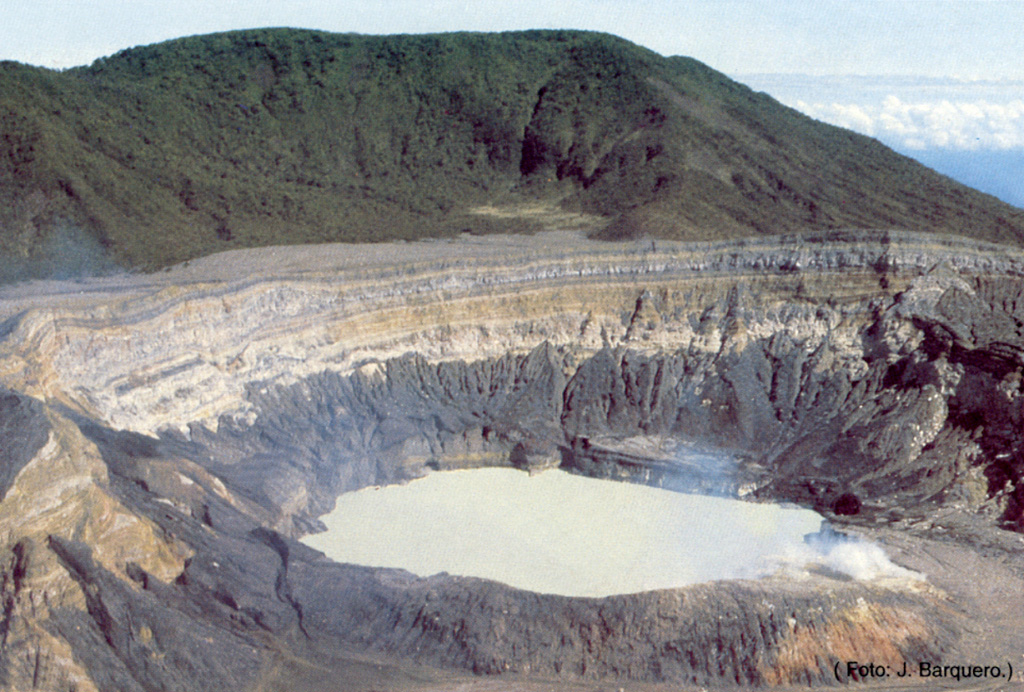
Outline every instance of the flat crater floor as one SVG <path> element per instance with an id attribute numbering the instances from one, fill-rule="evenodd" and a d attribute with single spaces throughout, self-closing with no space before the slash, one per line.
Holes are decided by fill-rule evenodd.
<path id="1" fill-rule="evenodd" d="M 811 510 L 673 492 L 641 485 L 588 478 L 554 470 L 532 476 L 516 469 L 489 469 L 438 472 L 402 485 L 366 488 L 339 496 L 334 511 L 321 518 L 329 530 L 303 538 L 303 542 L 337 561 L 368 566 L 402 568 L 422 577 L 438 573 L 480 577 L 541 593 L 595 597 L 675 587 L 715 580 L 763 576 L 807 551 L 805 536 L 819 533 L 823 518 Z"/>

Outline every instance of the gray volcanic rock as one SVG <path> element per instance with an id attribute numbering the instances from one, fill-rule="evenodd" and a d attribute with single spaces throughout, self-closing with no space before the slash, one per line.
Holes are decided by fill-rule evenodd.
<path id="1" fill-rule="evenodd" d="M 43 413 L 43 407 L 38 401 L 0 389 L 0 502 L 18 473 L 36 454 L 46 442 L 49 426 Z"/>
<path id="2" fill-rule="evenodd" d="M 74 650 L 91 653 L 83 661 L 95 685 L 102 690 L 198 689 L 198 683 L 229 690 L 242 682 L 255 679 L 260 666 L 260 657 L 252 634 L 232 633 L 229 618 L 210 607 L 197 608 L 195 603 L 151 581 L 138 567 L 126 567 L 125 573 L 143 583 L 143 589 L 99 567 L 91 558 L 88 546 L 53 537 L 48 545 L 86 595 L 87 613 L 69 609 L 55 610 L 52 625 Z"/>
<path id="3" fill-rule="evenodd" d="M 544 678 L 659 680 L 698 685 L 729 683 L 754 686 L 785 683 L 817 685 L 835 682 L 833 667 L 827 657 L 831 638 L 848 640 L 850 647 L 868 651 L 857 639 L 878 635 L 889 642 L 888 630 L 900 622 L 902 634 L 893 641 L 900 657 L 910 660 L 939 660 L 953 648 L 963 617 L 951 609 L 910 594 L 871 592 L 852 584 L 824 587 L 821 582 L 784 586 L 775 583 L 735 582 L 599 599 L 571 598 L 531 593 L 476 579 L 441 576 L 422 579 L 375 574 L 345 566 L 315 569 L 302 564 L 297 589 L 311 628 L 374 649 L 393 651 L 427 664 L 460 666 L 485 675 L 526 674 Z M 360 593 L 350 601 L 367 604 L 359 609 L 325 595 Z M 789 651 L 785 642 L 803 631 L 803 650 Z"/>

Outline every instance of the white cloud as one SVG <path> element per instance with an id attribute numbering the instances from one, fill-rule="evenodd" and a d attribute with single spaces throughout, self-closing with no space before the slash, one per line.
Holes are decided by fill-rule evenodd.
<path id="1" fill-rule="evenodd" d="M 910 149 L 1003 150 L 1024 149 L 1024 100 L 1018 99 L 1002 102 L 980 99 L 971 101 L 944 99 L 907 101 L 891 93 L 879 103 L 863 104 L 797 101 L 796 108 L 813 117 L 843 127 Z"/>

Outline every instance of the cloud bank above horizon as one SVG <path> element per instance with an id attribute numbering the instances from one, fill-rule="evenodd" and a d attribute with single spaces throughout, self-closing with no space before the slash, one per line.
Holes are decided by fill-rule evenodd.
<path id="1" fill-rule="evenodd" d="M 793 107 L 814 118 L 884 140 L 896 140 L 909 150 L 944 148 L 968 150 L 1004 150 L 1024 148 L 1024 99 L 1018 98 L 1002 103 L 987 100 L 971 101 L 955 101 L 947 100 L 906 102 L 895 95 L 888 95 L 881 104 L 810 103 L 798 99 Z"/>
<path id="2" fill-rule="evenodd" d="M 766 91 L 781 102 L 814 118 L 876 138 L 900 150 L 915 151 L 935 149 L 970 151 L 1006 151 L 1024 148 L 1024 80 L 965 80 L 903 77 L 891 79 L 847 76 L 817 77 L 802 75 L 748 75 L 737 78 L 757 90 Z"/>

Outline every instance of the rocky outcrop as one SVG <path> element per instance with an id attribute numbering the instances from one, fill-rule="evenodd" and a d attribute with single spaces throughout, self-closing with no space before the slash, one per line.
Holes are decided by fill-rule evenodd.
<path id="1" fill-rule="evenodd" d="M 1001 628 L 994 661 L 1024 641 L 1024 629 L 1007 624 L 1024 603 L 1008 598 L 997 608 L 963 585 L 981 565 L 1007 584 L 1024 576 L 1019 557 L 1024 459 L 1019 452 L 1023 256 L 1012 250 L 898 235 L 838 235 L 810 242 L 781 239 L 733 244 L 596 246 L 564 236 L 400 246 L 348 255 L 348 248 L 241 253 L 159 275 L 90 281 L 69 297 L 66 285 L 24 285 L 3 290 L 0 377 L 0 453 L 4 685 L 61 689 L 206 689 L 212 682 L 244 689 L 295 674 L 295 683 L 344 674 L 369 659 L 408 683 L 410 666 L 545 679 L 760 685 L 834 683 L 833 662 L 865 659 L 887 664 L 949 660 L 980 649 L 978 621 Z M 961 555 L 933 573 L 931 582 L 857 582 L 830 573 L 593 599 L 542 596 L 479 580 L 336 565 L 293 539 L 314 530 L 339 493 L 372 484 L 398 482 L 440 469 L 500 465 L 532 469 L 554 464 L 587 475 L 813 506 L 849 531 L 884 539 L 915 570 L 948 543 Z"/>
<path id="2" fill-rule="evenodd" d="M 678 684 L 723 685 L 829 684 L 835 682 L 833 663 L 837 655 L 876 660 L 900 668 L 903 660 L 940 660 L 952 650 L 963 616 L 935 597 L 813 580 L 797 585 L 774 582 L 729 582 L 599 599 L 571 598 L 518 591 L 492 582 L 466 578 L 395 579 L 338 565 L 314 571 L 304 564 L 298 587 L 312 628 L 373 648 L 387 648 L 420 662 L 445 666 L 454 664 L 484 675 L 519 674 L 547 678 L 673 681 Z M 363 590 L 373 607 L 358 608 L 332 601 L 326 594 Z"/>
<path id="3" fill-rule="evenodd" d="M 43 406 L 38 402 L 11 392 L 5 392 L 0 398 L 0 436 L 6 443 L 0 454 L 0 500 L 1 502 L 17 475 L 46 443 L 50 426 L 45 416 Z"/>

